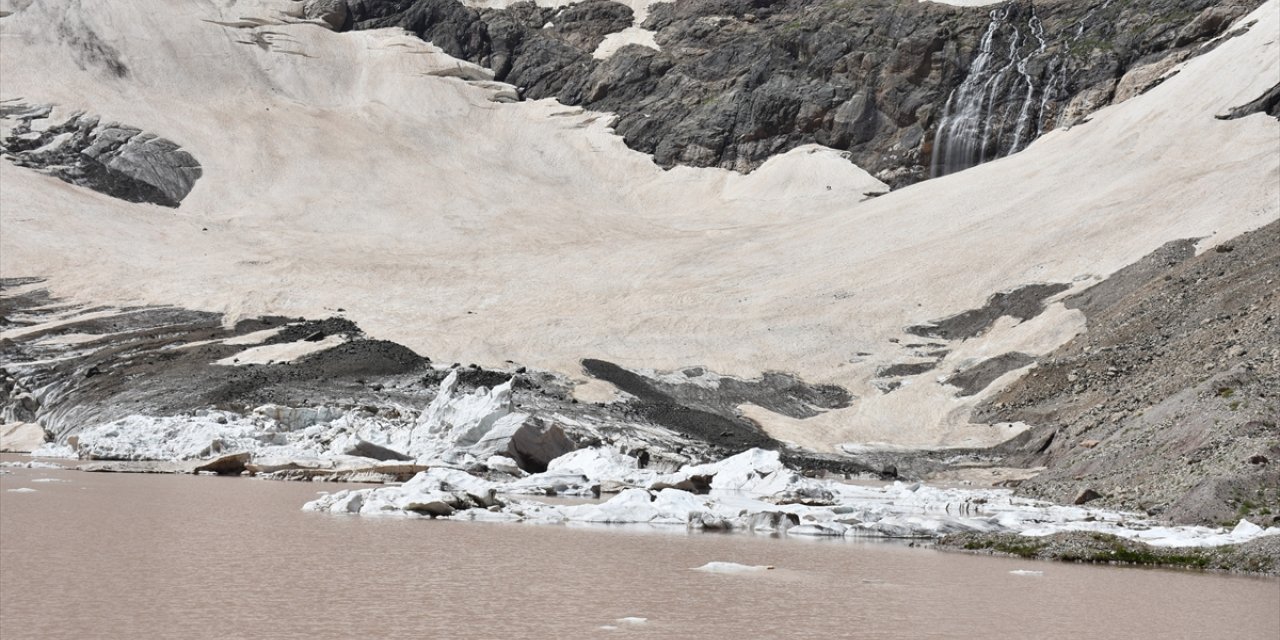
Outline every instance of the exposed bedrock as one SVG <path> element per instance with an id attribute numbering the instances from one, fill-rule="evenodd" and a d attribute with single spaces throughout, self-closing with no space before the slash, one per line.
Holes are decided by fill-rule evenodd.
<path id="1" fill-rule="evenodd" d="M 680 0 L 651 6 L 644 24 L 661 50 L 630 44 L 599 60 L 592 55 L 605 36 L 632 25 L 630 8 L 604 0 L 591 0 L 559 8 L 542 8 L 526 2 L 502 10 L 470 8 L 455 0 L 346 0 L 345 13 L 338 0 L 310 1 L 315 16 L 346 30 L 401 26 L 455 56 L 492 68 L 497 80 L 516 85 L 524 98 L 555 98 L 564 103 L 617 114 L 615 128 L 630 147 L 652 154 L 659 165 L 713 166 L 748 172 L 772 156 L 804 144 L 817 143 L 849 152 L 851 160 L 894 187 L 949 173 L 1018 151 L 1046 131 L 1079 123 L 1093 110 L 1138 94 L 1160 82 L 1168 70 L 1259 4 L 1259 0 L 1018 1 L 992 7 L 966 8 L 913 0 L 825 1 Z"/>
<path id="2" fill-rule="evenodd" d="M 1101 495 L 1100 504 L 1151 511 L 1181 522 L 1221 523 L 1246 516 L 1268 522 L 1280 513 L 1280 284 L 1280 222 L 1275 222 L 1195 256 L 1190 241 L 1172 242 L 1092 288 L 1064 301 L 1087 314 L 1088 331 L 1039 361 L 1037 368 L 976 408 L 974 419 L 991 422 L 1022 421 L 1036 426 L 999 448 L 1013 465 L 1049 467 L 1047 471 L 1021 485 L 1020 493 L 1064 502 L 1088 488 Z"/>
<path id="3" fill-rule="evenodd" d="M 983 334 L 1001 317 L 1008 316 L 1024 321 L 1039 315 L 1045 309 L 1045 300 L 1056 294 L 1069 289 L 1070 285 L 1063 283 L 1025 285 L 1010 291 L 993 294 L 982 307 L 966 311 L 923 325 L 908 327 L 906 332 L 918 336 L 950 340 L 967 339 Z"/>
<path id="4" fill-rule="evenodd" d="M 16 101 L 0 102 L 0 119 L 6 132 L 0 140 L 0 154 L 15 164 L 54 176 L 66 182 L 132 202 L 146 202 L 177 208 L 202 174 L 200 163 L 176 143 L 132 126 L 111 122 L 100 122 L 99 118 L 76 112 L 65 119 L 51 118 L 52 105 L 30 105 Z"/>
<path id="5" fill-rule="evenodd" d="M 666 374 L 643 375 L 603 360 L 587 359 L 582 361 L 584 370 L 591 376 L 610 383 L 632 397 L 625 404 L 630 411 L 676 431 L 704 439 L 723 439 L 734 448 L 769 446 L 772 439 L 754 422 L 740 414 L 738 406 L 749 403 L 792 418 L 808 418 L 827 410 L 848 407 L 852 398 L 846 389 L 831 385 L 811 385 L 787 374 L 770 372 L 757 379 L 749 380 L 720 376 L 699 367 Z"/>

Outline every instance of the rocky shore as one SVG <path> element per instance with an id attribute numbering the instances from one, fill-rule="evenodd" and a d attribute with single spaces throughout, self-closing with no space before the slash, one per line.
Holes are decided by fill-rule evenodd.
<path id="1" fill-rule="evenodd" d="M 1064 532 L 1036 538 L 1007 534 L 962 533 L 943 536 L 937 543 L 937 548 L 948 551 L 1089 564 L 1174 568 L 1271 576 L 1280 575 L 1280 536 L 1269 536 L 1243 543 L 1202 548 L 1161 548 L 1103 533 L 1089 532 Z"/>

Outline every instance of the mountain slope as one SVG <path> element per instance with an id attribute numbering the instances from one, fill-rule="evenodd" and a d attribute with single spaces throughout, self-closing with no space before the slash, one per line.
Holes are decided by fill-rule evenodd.
<path id="1" fill-rule="evenodd" d="M 1214 116 L 1257 99 L 1280 81 L 1279 5 L 1272 0 L 1238 23 L 1244 31 L 1178 67 L 1178 72 L 1143 95 L 1099 111 L 1085 124 L 1046 135 L 1019 154 L 869 200 L 883 185 L 830 150 L 800 147 L 745 176 L 718 169 L 660 168 L 607 130 L 608 118 L 546 101 L 504 104 L 511 87 L 463 81 L 486 73 L 394 28 L 340 34 L 297 19 L 302 6 L 285 0 L 234 3 L 39 1 L 7 4 L 0 25 L 4 104 L 54 104 L 48 116 L 27 122 L 36 129 L 65 121 L 77 110 L 170 140 L 198 161 L 202 174 L 176 210 L 114 198 L 0 161 L 0 269 L 6 277 L 42 276 L 55 293 L 95 305 L 166 304 L 239 315 L 328 316 L 338 307 L 370 333 L 439 359 L 494 364 L 508 359 L 586 379 L 580 361 L 595 357 L 634 370 L 679 371 L 691 366 L 748 379 L 777 370 L 849 391 L 850 405 L 803 419 L 748 405 L 741 410 L 775 437 L 828 452 L 844 442 L 886 442 L 912 446 L 994 444 L 1016 433 L 1017 427 L 972 423 L 968 411 L 1011 377 L 967 397 L 939 381 L 1004 353 L 1047 354 L 1085 328 L 1084 315 L 1057 302 L 1174 239 L 1202 238 L 1201 251 L 1275 220 L 1280 211 L 1279 122 L 1262 114 L 1224 121 Z M 983 306 L 990 295 L 1038 283 L 1069 284 L 1022 323 L 1004 315 L 970 338 L 920 339 L 905 330 Z M 615 389 L 596 380 L 577 388 L 581 399 L 608 399 Z M 933 370 L 912 375 L 881 374 L 894 365 L 934 362 Z M 8 117 L 3 135 L 21 122 Z"/>

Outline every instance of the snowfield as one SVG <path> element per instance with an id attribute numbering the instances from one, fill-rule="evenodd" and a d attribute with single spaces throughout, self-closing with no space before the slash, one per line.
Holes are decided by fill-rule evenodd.
<path id="1" fill-rule="evenodd" d="M 239 315 L 325 316 L 339 307 L 369 332 L 443 361 L 498 363 L 509 359 L 577 376 L 584 357 L 666 372 L 693 365 L 744 378 L 783 369 L 811 382 L 840 384 L 857 397 L 850 407 L 797 421 L 754 406 L 745 411 L 778 439 L 829 452 L 844 442 L 918 446 L 988 445 L 1013 435 L 1009 427 L 969 424 L 968 411 L 985 394 L 963 397 L 939 381 L 963 366 L 1007 352 L 1046 353 L 1084 329 L 1083 316 L 1058 304 L 1025 323 L 1005 317 L 983 335 L 956 344 L 937 369 L 888 394 L 871 384 L 877 368 L 902 361 L 904 328 L 980 306 L 991 294 L 1031 283 L 1070 283 L 1078 291 L 1173 239 L 1202 237 L 1201 250 L 1277 219 L 1280 178 L 1276 120 L 1264 116 L 1222 121 L 1213 116 L 1258 97 L 1280 79 L 1280 2 L 1272 0 L 1242 21 L 1249 29 L 1186 63 L 1155 89 L 1094 114 L 1086 124 L 1048 134 L 1017 155 L 872 199 L 886 187 L 831 149 L 810 146 L 776 157 L 750 175 L 687 167 L 664 171 L 610 133 L 608 116 L 545 102 L 506 103 L 513 88 L 484 82 L 486 73 L 396 29 L 341 33 L 299 19 L 301 4 L 287 0 L 235 2 L 4 0 L 0 29 L 3 105 L 53 105 L 38 127 L 61 123 L 77 112 L 143 129 L 176 143 L 201 163 L 202 175 L 177 210 L 115 199 L 0 161 L 0 268 L 6 276 L 42 276 L 53 293 L 93 305 L 175 304 Z M 802 525 L 844 530 L 834 519 Z"/>

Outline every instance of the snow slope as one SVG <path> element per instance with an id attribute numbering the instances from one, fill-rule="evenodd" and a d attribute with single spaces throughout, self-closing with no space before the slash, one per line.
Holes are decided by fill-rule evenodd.
<path id="1" fill-rule="evenodd" d="M 1252 100 L 1280 80 L 1280 0 L 1272 0 L 1244 20 L 1257 22 L 1144 95 L 1096 113 L 1087 124 L 1049 134 L 1015 156 L 867 201 L 884 186 L 828 149 L 799 148 L 745 176 L 714 169 L 660 169 L 608 132 L 608 118 L 546 101 L 512 104 L 490 101 L 502 89 L 441 76 L 486 74 L 394 29 L 340 34 L 295 19 L 301 4 L 287 0 L 213 1 L 4 0 L 0 29 L 0 99 L 56 104 L 55 118 L 79 109 L 156 133 L 180 144 L 203 165 L 203 176 L 177 211 L 116 200 L 0 161 L 0 269 L 4 276 L 44 276 L 55 293 L 99 304 L 162 303 L 248 315 L 323 316 L 340 307 L 369 332 L 438 359 L 496 363 L 508 359 L 574 374 L 584 356 L 664 371 L 698 363 L 718 372 L 748 376 L 775 369 L 848 387 L 859 398 L 851 407 L 797 422 L 754 407 L 746 410 L 777 437 L 817 448 L 870 440 L 911 445 L 992 443 L 1011 435 L 1011 428 L 968 425 L 967 409 L 983 395 L 960 399 L 936 381 L 964 363 L 1014 350 L 1043 354 L 1084 328 L 1083 317 L 1058 305 L 1026 324 L 1004 319 L 986 335 L 960 344 L 936 370 L 887 395 L 870 386 L 876 367 L 902 360 L 903 328 L 978 306 L 992 293 L 1033 282 L 1074 282 L 1080 289 L 1174 238 L 1204 237 L 1202 249 L 1278 218 L 1280 123 L 1263 115 L 1222 122 L 1213 115 Z"/>

